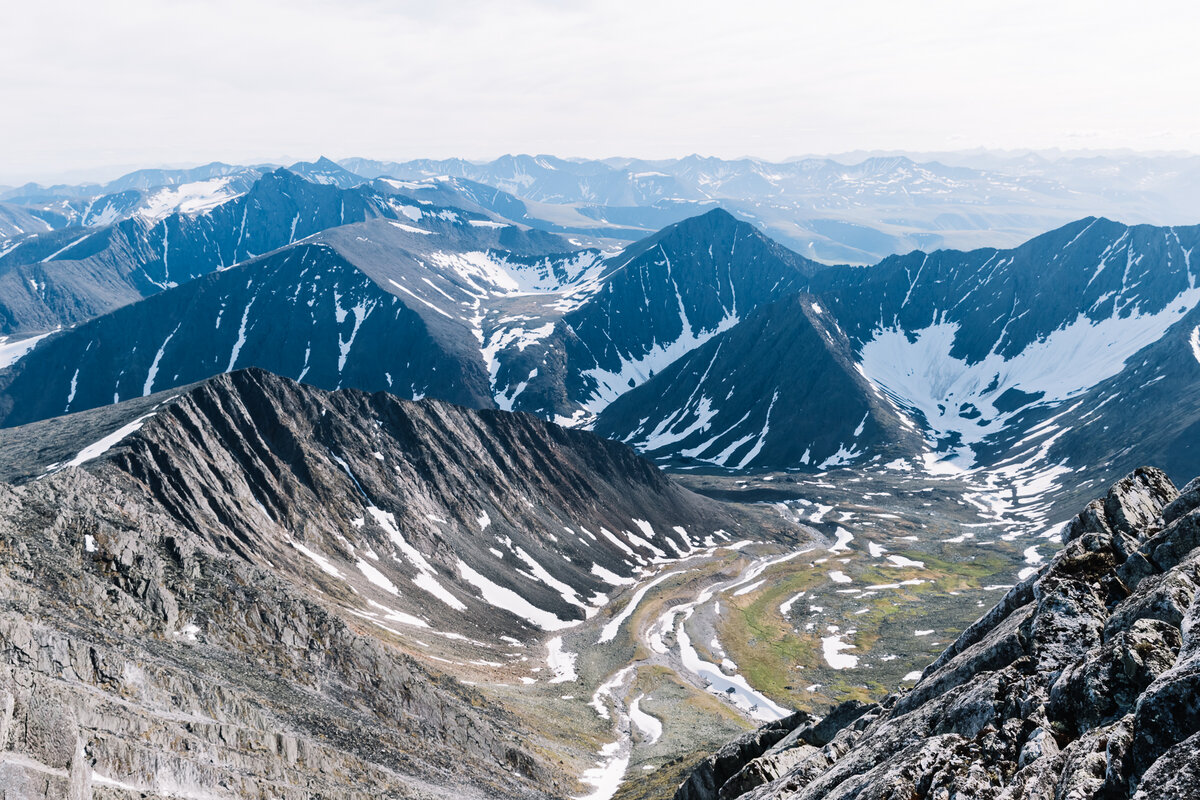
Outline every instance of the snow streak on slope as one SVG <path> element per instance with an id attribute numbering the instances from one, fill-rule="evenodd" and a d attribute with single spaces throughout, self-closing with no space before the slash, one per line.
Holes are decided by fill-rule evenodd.
<path id="1" fill-rule="evenodd" d="M 139 430 L 148 419 L 154 416 L 153 412 L 138 418 L 99 440 L 82 449 L 78 454 L 63 465 L 63 467 L 75 467 L 99 457 L 108 451 L 126 437 Z"/>
<path id="2" fill-rule="evenodd" d="M 495 583 L 472 568 L 460 559 L 457 563 L 459 575 L 478 590 L 484 601 L 493 606 L 507 611 L 539 628 L 549 631 L 561 630 L 576 625 L 576 621 L 563 621 L 552 613 L 534 605 L 514 591 Z"/>
<path id="3" fill-rule="evenodd" d="M 608 370 L 601 367 L 586 370 L 582 373 L 596 382 L 596 388 L 583 407 L 595 415 L 623 393 L 643 383 L 676 360 L 704 344 L 715 336 L 731 328 L 741 320 L 728 312 L 713 329 L 693 331 L 677 289 L 682 326 L 681 336 L 670 343 L 656 343 L 644 355 L 623 357 L 621 365 L 617 370 Z"/>
<path id="4" fill-rule="evenodd" d="M 41 340 L 50 335 L 52 332 L 10 342 L 7 337 L 0 337 L 0 369 L 6 368 L 17 362 L 32 350 Z"/>
<path id="5" fill-rule="evenodd" d="M 601 259 L 598 251 L 582 250 L 567 258 L 555 259 L 547 257 L 529 264 L 521 263 L 508 257 L 505 253 L 494 251 L 445 252 L 439 251 L 430 254 L 430 260 L 441 269 L 462 279 L 474 294 L 483 297 L 491 294 L 504 296 L 526 294 L 558 294 L 585 283 L 601 269 Z"/>
<path id="6" fill-rule="evenodd" d="M 1136 352 L 1160 339 L 1169 328 L 1200 303 L 1200 289 L 1192 288 L 1181 293 L 1158 313 L 1144 313 L 1135 307 L 1128 316 L 1094 321 L 1082 314 L 1009 360 L 992 351 L 980 362 L 970 363 L 950 355 L 959 329 L 958 323 L 941 322 L 911 333 L 894 328 L 880 330 L 861 350 L 861 364 L 865 375 L 903 406 L 921 413 L 937 438 L 952 437 L 954 447 L 968 447 L 1001 430 L 1016 410 L 999 411 L 994 404 L 1008 389 L 1023 392 L 1044 405 L 1060 403 L 1119 373 Z"/>

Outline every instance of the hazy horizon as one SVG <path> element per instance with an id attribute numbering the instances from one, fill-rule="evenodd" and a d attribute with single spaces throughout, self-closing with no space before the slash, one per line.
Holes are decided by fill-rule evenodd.
<path id="1" fill-rule="evenodd" d="M 932 152 L 976 149 L 1200 151 L 1200 110 L 1186 100 L 1200 79 L 1200 60 L 1190 55 L 1200 7 L 1177 2 L 1157 3 L 1152 14 L 1087 3 L 984 2 L 966 5 L 940 0 L 901 6 L 887 2 L 797 4 L 586 0 L 566 6 L 544 0 L 519 0 L 500 6 L 476 0 L 431 5 L 413 0 L 351 0 L 336 6 L 312 0 L 242 4 L 229 0 L 190 0 L 174 4 L 119 0 L 101 5 L 70 0 L 57 4 L 23 4 L 8 15 L 0 66 L 15 79 L 0 89 L 9 120 L 0 131 L 0 184 L 53 180 L 62 174 L 176 163 L 234 162 L 354 155 L 394 160 L 459 156 L 475 160 L 513 151 L 601 158 L 617 152 L 654 160 L 697 152 L 728 159 L 749 153 L 773 162 L 808 153 L 842 153 L 874 150 Z"/>
<path id="2" fill-rule="evenodd" d="M 940 157 L 956 157 L 966 161 L 972 157 L 987 158 L 1017 158 L 1034 154 L 1048 160 L 1091 157 L 1186 158 L 1200 157 L 1200 152 L 1181 150 L 1140 150 L 1129 148 L 1095 149 L 965 148 L 954 150 L 930 151 L 884 149 L 823 153 L 807 153 L 780 159 L 770 159 L 751 154 L 730 157 L 712 156 L 701 153 L 692 153 L 656 158 L 625 154 L 593 157 L 524 151 L 501 153 L 485 157 L 450 156 L 439 158 L 418 155 L 392 158 L 360 153 L 334 156 L 324 152 L 302 156 L 253 157 L 242 159 L 223 159 L 191 160 L 172 162 L 100 165 L 8 180 L 0 173 L 0 186 L 16 187 L 30 183 L 46 186 L 57 184 L 103 184 L 140 170 L 184 170 L 219 162 L 239 166 L 268 166 L 283 167 L 302 162 L 314 162 L 323 157 L 338 161 L 357 158 L 400 163 L 422 160 L 444 160 L 454 158 L 476 164 L 485 164 L 507 156 L 553 157 L 576 162 L 617 160 L 672 161 L 695 156 L 728 160 L 751 160 L 766 163 L 786 163 L 812 159 L 826 159 L 850 166 L 871 158 L 888 157 L 904 157 L 919 162 L 936 160 Z"/>

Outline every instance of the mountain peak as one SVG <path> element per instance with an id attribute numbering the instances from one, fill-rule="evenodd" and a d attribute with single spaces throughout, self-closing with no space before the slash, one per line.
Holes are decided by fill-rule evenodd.
<path id="1" fill-rule="evenodd" d="M 665 228 L 652 237 L 660 241 L 667 240 L 683 240 L 694 242 L 709 240 L 735 232 L 752 233 L 764 239 L 767 238 L 752 224 L 739 218 L 719 205 L 704 213 L 684 219 Z"/>

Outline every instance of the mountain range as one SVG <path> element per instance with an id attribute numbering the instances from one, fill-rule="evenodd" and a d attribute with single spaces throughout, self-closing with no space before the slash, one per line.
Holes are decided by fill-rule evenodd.
<path id="1" fill-rule="evenodd" d="M 612 595 L 661 564 L 712 548 L 741 523 L 726 508 L 680 487 L 624 446 L 522 415 L 472 411 L 431 399 L 416 403 L 350 389 L 331 394 L 256 370 L 241 370 L 171 393 L 6 431 L 0 438 L 5 465 L 23 464 L 25 478 L 6 474 L 0 520 L 4 573 L 0 623 L 0 721 L 6 734 L 0 786 L 20 797 L 101 797 L 108 790 L 191 796 L 433 797 L 451 789 L 465 797 L 561 797 L 573 782 L 536 726 L 470 687 L 430 671 L 429 664 L 528 675 L 530 656 L 545 661 L 542 637 L 608 611 Z"/>
<path id="2" fill-rule="evenodd" d="M 1198 471 L 1200 348 L 1199 226 L 1132 225 L 1085 215 L 1011 246 L 912 250 L 830 265 L 777 239 L 759 198 L 776 193 L 778 214 L 818 188 L 833 214 L 908 201 L 928 213 L 993 181 L 990 214 L 1023 193 L 1058 192 L 1047 166 L 1030 163 L 1011 181 L 964 168 L 876 158 L 850 168 L 830 162 L 587 162 L 515 156 L 488 164 L 346 160 L 135 173 L 107 186 L 12 189 L 0 215 L 0 540 L 0 784 L 24 797 L 123 798 L 131 796 L 526 797 L 656 797 L 705 798 L 933 794 L 935 786 L 992 798 L 1008 783 L 1118 796 L 1191 784 L 1169 773 L 1196 726 L 1168 709 L 1188 682 L 1195 484 L 1174 488 Z M 753 722 L 761 727 L 704 758 Z M 854 700 L 825 714 L 822 699 Z"/>
<path id="3" fill-rule="evenodd" d="M 285 169 L 265 174 L 246 195 L 199 213 L 172 213 L 151 227 L 134 218 L 94 231 L 77 227 L 18 241 L 1 259 L 10 332 L 70 327 L 43 339 L 14 343 L 0 382 L 0 421 L 18 425 L 191 383 L 238 367 L 256 366 L 328 389 L 350 387 L 445 399 L 471 407 L 521 410 L 628 442 L 663 463 L 685 468 L 814 469 L 874 463 L 926 469 L 987 469 L 1009 482 L 1085 491 L 1152 456 L 1178 476 L 1200 468 L 1197 455 L 1180 432 L 1200 422 L 1190 388 L 1200 364 L 1197 270 L 1191 259 L 1200 227 L 1129 226 L 1101 218 L 1084 218 L 1011 249 L 915 251 L 865 267 L 823 265 L 794 253 L 720 208 L 682 221 L 625 247 L 581 247 L 565 237 L 509 220 L 484 204 L 427 185 L 384 179 L 341 189 L 329 162 L 316 165 L 329 182 L 317 184 Z M 1096 433 L 1110 430 L 1144 430 L 1131 440 Z"/>
<path id="4" fill-rule="evenodd" d="M 1200 162 L 1188 156 L 1120 154 L 861 153 L 773 162 L 749 158 L 729 160 L 696 156 L 652 161 L 627 158 L 588 160 L 511 154 L 486 163 L 454 159 L 395 162 L 358 158 L 294 163 L 289 169 L 316 182 L 349 188 L 373 178 L 389 178 L 471 196 L 514 221 L 581 238 L 608 238 L 627 242 L 720 205 L 799 253 L 822 262 L 867 264 L 914 249 L 1009 247 L 1084 216 L 1107 216 L 1132 223 L 1191 224 L 1200 214 L 1193 190 Z M 236 166 L 217 163 L 186 170 L 140 170 L 104 185 L 50 186 L 27 185 L 0 194 L 8 214 L 24 215 L 14 228 L 30 232 L 83 222 L 106 224 L 132 214 L 156 218 L 174 210 L 194 211 L 240 194 L 257 177 L 281 165 Z"/>

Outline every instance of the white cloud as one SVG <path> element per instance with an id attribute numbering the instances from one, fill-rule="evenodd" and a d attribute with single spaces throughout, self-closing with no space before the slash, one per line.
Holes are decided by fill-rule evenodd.
<path id="1" fill-rule="evenodd" d="M 973 146 L 1200 148 L 1200 114 L 1190 99 L 1200 74 L 1191 46 L 1200 11 L 1193 3 L 1161 2 L 1136 14 L 1117 4 L 1084 2 L 811 2 L 623 0 L 558 3 L 545 0 L 414 2 L 409 0 L 156 2 L 121 0 L 25 4 L 8 12 L 0 42 L 0 103 L 7 121 L 0 129 L 0 182 L 94 165 L 354 155 L 394 158 L 445 156 L 490 157 L 510 151 L 596 156 L 624 154 L 652 157 L 700 153 L 773 157 L 864 148 L 932 149 Z"/>

